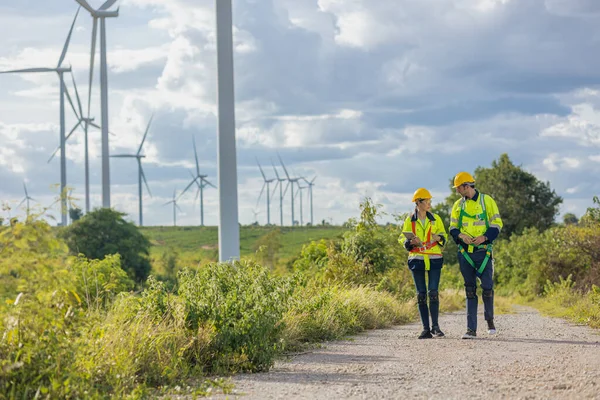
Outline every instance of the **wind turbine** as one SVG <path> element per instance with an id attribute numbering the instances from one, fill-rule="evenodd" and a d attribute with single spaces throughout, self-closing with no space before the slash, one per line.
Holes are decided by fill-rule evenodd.
<path id="1" fill-rule="evenodd" d="M 61 152 L 60 161 L 60 166 L 61 210 L 61 222 L 62 226 L 67 226 L 67 202 L 65 188 L 66 190 L 66 164 L 65 141 L 65 103 L 64 101 L 66 89 L 64 82 L 64 72 L 71 72 L 71 67 L 63 67 L 62 64 L 65 58 L 69 45 L 72 33 L 80 8 L 78 8 L 72 23 L 56 67 L 52 68 L 32 68 L 4 71 L 0 73 L 29 73 L 56 72 L 59 78 L 60 92 L 60 109 L 59 113 L 60 117 L 60 148 Z"/>
<path id="2" fill-rule="evenodd" d="M 286 185 L 286 190 L 287 192 L 287 187 L 291 185 L 291 208 L 292 226 L 294 226 L 294 183 L 298 184 L 298 181 L 304 177 L 301 177 L 291 178 L 279 154 L 277 155 L 286 175 L 288 181 L 288 185 Z"/>
<path id="3" fill-rule="evenodd" d="M 32 201 L 36 201 L 36 200 L 29 196 L 25 182 L 23 184 L 25 195 L 25 196 L 22 200 L 18 205 L 17 208 L 19 208 L 25 201 L 26 203 L 26 214 L 28 218 L 30 211 L 30 205 L 29 201 L 32 200 Z"/>
<path id="4" fill-rule="evenodd" d="M 311 226 L 315 226 L 313 224 L 313 190 L 314 182 L 317 176 L 315 175 L 311 181 L 309 181 L 306 179 L 304 179 L 308 186 L 309 193 L 310 199 L 310 220 Z"/>
<path id="5" fill-rule="evenodd" d="M 67 89 L 65 93 L 73 111 L 77 119 L 77 122 L 66 137 L 65 142 L 71 137 L 78 127 L 83 126 L 84 136 L 84 153 L 85 175 L 85 191 L 86 213 L 89 213 L 90 209 L 89 173 L 89 152 L 88 129 L 91 126 L 101 130 L 100 126 L 94 123 L 94 119 L 89 116 L 90 109 L 88 103 L 88 116 L 84 118 L 83 110 L 74 76 L 71 70 L 71 76 L 77 102 L 79 113 L 74 106 L 68 91 Z M 51 161 L 60 149 L 60 145 L 49 158 L 48 163 Z"/>
<path id="6" fill-rule="evenodd" d="M 297 183 L 298 188 L 298 192 L 295 195 L 300 197 L 300 226 L 302 226 L 304 225 L 303 220 L 303 196 L 302 191 L 308 187 L 309 186 L 301 186 L 299 180 Z"/>
<path id="7" fill-rule="evenodd" d="M 259 213 L 260 215 L 260 211 L 252 210 L 252 212 L 254 215 L 254 223 L 258 224 L 258 220 L 257 217 Z"/>
<path id="8" fill-rule="evenodd" d="M 178 208 L 180 212 L 181 211 L 180 207 L 177 205 L 176 190 L 175 188 L 173 194 L 173 198 L 172 200 L 165 203 L 162 205 L 164 206 L 172 203 L 173 205 L 173 214 L 174 226 L 176 226 L 176 211 Z"/>
<path id="9" fill-rule="evenodd" d="M 209 185 L 215 188 L 217 187 L 211 183 L 206 179 L 208 175 L 204 175 L 200 173 L 199 163 L 198 158 L 194 136 L 192 136 L 193 142 L 194 151 L 196 167 L 196 175 L 192 174 L 192 180 L 179 196 L 180 198 L 195 182 L 198 187 L 198 192 L 196 196 L 200 193 L 200 206 L 201 226 L 204 226 L 204 220 L 203 197 L 203 191 L 205 187 Z"/>
<path id="10" fill-rule="evenodd" d="M 261 189 L 261 191 L 257 200 L 257 202 L 256 207 L 259 203 L 263 192 L 266 186 L 267 192 L 266 191 L 267 208 L 267 225 L 270 225 L 270 191 L 269 189 L 270 183 L 276 180 L 275 178 L 269 179 L 267 179 L 265 174 L 260 164 L 256 158 L 256 160 L 258 165 L 262 176 L 264 181 L 264 183 Z"/>
<path id="11" fill-rule="evenodd" d="M 277 182 L 273 190 L 274 195 L 276 188 L 277 190 L 277 186 L 279 186 L 280 198 L 280 225 L 283 226 L 283 194 L 284 196 L 282 182 L 286 181 L 286 179 L 284 178 L 280 178 L 274 163 L 272 159 L 271 158 L 271 162 L 277 178 L 276 177 Z"/>
<path id="12" fill-rule="evenodd" d="M 93 69 L 95 54 L 96 37 L 98 21 L 100 19 L 100 75 L 101 97 L 101 125 L 102 169 L 102 206 L 105 208 L 110 208 L 110 166 L 109 145 L 108 96 L 107 60 L 106 55 L 106 18 L 111 18 L 118 17 L 119 13 L 119 8 L 113 11 L 108 10 L 118 0 L 107 0 L 96 10 L 92 8 L 86 0 L 75 0 L 79 4 L 89 12 L 93 18 L 93 25 L 91 43 L 88 107 L 88 119 L 90 114 L 90 108 L 91 92 L 93 77 Z"/>
<path id="13" fill-rule="evenodd" d="M 144 134 L 140 145 L 136 154 L 121 154 L 113 155 L 110 157 L 121 158 L 134 158 L 137 160 L 138 168 L 138 185 L 139 207 L 139 226 L 143 226 L 143 210 L 142 179 L 146 187 L 148 192 L 152 197 L 151 192 L 144 173 L 142 166 L 141 159 L 146 157 L 141 152 L 152 122 L 153 116 L 151 116 Z"/>

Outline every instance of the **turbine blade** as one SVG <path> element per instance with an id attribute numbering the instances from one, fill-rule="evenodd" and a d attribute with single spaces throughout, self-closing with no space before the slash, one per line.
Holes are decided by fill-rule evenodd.
<path id="1" fill-rule="evenodd" d="M 290 184 L 290 181 L 287 182 L 289 183 L 287 183 L 283 193 L 282 196 L 285 197 L 285 193 L 286 194 Z"/>
<path id="2" fill-rule="evenodd" d="M 118 154 L 114 155 L 110 155 L 110 157 L 121 158 L 134 158 L 138 157 L 136 155 L 122 154 Z"/>
<path id="3" fill-rule="evenodd" d="M 310 182 L 311 186 L 312 185 L 317 177 L 316 174 L 315 176 Z"/>
<path id="4" fill-rule="evenodd" d="M 262 187 L 255 207 L 259 207 L 258 206 L 259 203 L 265 188 L 266 184 L 266 182 L 265 182 Z"/>
<path id="5" fill-rule="evenodd" d="M 267 179 L 257 158 L 255 156 L 257 164 L 259 167 L 259 168 L 264 180 L 266 181 Z"/>
<path id="6" fill-rule="evenodd" d="M 88 110 L 87 117 L 90 118 L 91 97 L 92 93 L 93 77 L 95 54 L 96 39 L 97 31 L 97 26 L 98 18 L 94 16 L 93 20 L 93 24 L 91 42 L 90 66 L 89 75 L 88 98 Z M 76 0 L 81 4 L 82 1 L 85 3 L 85 0 L 80 0 Z M 95 12 L 90 7 L 91 13 Z"/>
<path id="7" fill-rule="evenodd" d="M 197 178 L 194 178 L 182 192 L 179 196 L 180 199 L 182 195 L 195 183 Z M 175 192 L 174 195 L 175 197 Z"/>
<path id="8" fill-rule="evenodd" d="M 197 201 L 200 195 L 200 187 L 199 187 L 196 193 L 195 199 L 194 200 L 194 204 Z"/>
<path id="9" fill-rule="evenodd" d="M 24 69 L 12 70 L 5 71 L 1 71 L 0 74 L 15 73 L 29 73 L 50 72 L 56 72 L 56 68 L 28 68 Z"/>
<path id="10" fill-rule="evenodd" d="M 277 181 L 275 185 L 274 186 L 273 191 L 271 193 L 270 197 L 273 197 L 277 188 L 280 183 L 280 181 Z"/>
<path id="11" fill-rule="evenodd" d="M 146 177 L 141 164 L 141 161 L 139 161 L 140 172 L 143 180 L 146 186 L 147 190 L 151 197 L 152 197 L 151 191 L 148 184 Z"/>
<path id="12" fill-rule="evenodd" d="M 18 209 L 26 200 L 26 198 L 24 198 L 17 206 Z"/>
<path id="13" fill-rule="evenodd" d="M 77 128 L 77 127 L 81 125 L 82 121 L 80 120 L 71 130 L 67 136 L 65 138 L 65 142 L 70 138 Z"/>
<path id="14" fill-rule="evenodd" d="M 70 72 L 75 93 L 80 116 L 83 117 L 83 111 L 82 106 L 78 92 L 77 86 L 75 80 L 72 70 Z"/>
<path id="15" fill-rule="evenodd" d="M 108 0 L 98 9 L 101 10 L 106 10 L 112 6 L 117 0 Z"/>
<path id="16" fill-rule="evenodd" d="M 196 164 L 197 175 L 199 176 L 200 174 L 199 164 L 197 152 L 196 147 L 195 138 L 196 137 L 192 136 L 193 140 L 194 152 Z"/>
<path id="17" fill-rule="evenodd" d="M 211 186 L 216 189 L 218 188 L 213 184 L 207 180 L 203 178 L 202 177 L 202 181 L 206 183 L 206 184 Z"/>
<path id="18" fill-rule="evenodd" d="M 75 23 L 76 21 L 81 7 L 78 7 L 66 40 L 60 57 L 57 66 L 58 69 L 60 67 L 66 55 L 70 43 L 71 37 Z"/>
<path id="19" fill-rule="evenodd" d="M 137 154 L 140 154 L 141 151 L 147 135 L 149 131 L 153 118 L 154 114 L 153 114 L 150 119 L 147 126 L 146 130 L 144 134 L 143 139 L 138 150 Z"/>
<path id="20" fill-rule="evenodd" d="M 60 149 L 60 146 L 58 146 L 54 152 L 52 154 L 48 160 L 47 163 L 50 163 Z"/>
<path id="21" fill-rule="evenodd" d="M 80 5 L 80 6 L 84 8 L 88 11 L 93 15 L 94 15 L 96 11 L 88 4 L 86 0 L 76 0 Z"/>
<path id="22" fill-rule="evenodd" d="M 176 208 L 181 212 L 183 212 L 181 208 L 175 203 L 174 203 Z"/>
<path id="23" fill-rule="evenodd" d="M 82 115 L 80 118 L 79 114 L 78 114 L 73 102 L 68 90 L 67 86 L 62 82 L 67 99 L 77 119 L 80 120 L 81 120 Z"/>
<path id="24" fill-rule="evenodd" d="M 278 180 L 278 181 L 281 180 L 278 173 L 274 163 L 272 159 L 271 158 L 271 163 L 272 165 Z"/>
<path id="25" fill-rule="evenodd" d="M 24 189 L 25 195 L 26 193 L 26 198 L 30 197 L 29 196 L 27 190 L 27 188 L 25 182 L 23 182 Z"/>
<path id="26" fill-rule="evenodd" d="M 286 168 L 279 154 L 277 154 L 280 162 L 289 181 L 290 177 Z"/>

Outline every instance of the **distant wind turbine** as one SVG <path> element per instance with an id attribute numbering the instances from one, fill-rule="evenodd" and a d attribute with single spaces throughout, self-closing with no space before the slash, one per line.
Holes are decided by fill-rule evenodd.
<path id="1" fill-rule="evenodd" d="M 78 8 L 72 23 L 56 67 L 52 68 L 32 68 L 4 71 L 0 73 L 29 73 L 56 72 L 59 78 L 60 92 L 60 113 L 60 148 L 61 152 L 60 161 L 61 217 L 61 225 L 66 226 L 68 222 L 67 217 L 67 208 L 66 187 L 67 183 L 66 166 L 65 137 L 65 97 L 66 87 L 64 83 L 64 72 L 71 72 L 71 67 L 63 67 L 62 64 L 67 53 L 72 33 L 80 8 Z"/>
<path id="2" fill-rule="evenodd" d="M 25 201 L 26 205 L 26 213 L 27 217 L 29 216 L 30 212 L 30 200 L 35 201 L 37 201 L 36 200 L 29 196 L 25 182 L 23 184 L 25 196 L 22 200 L 17 207 L 18 209 Z"/>
<path id="3" fill-rule="evenodd" d="M 182 192 L 179 197 L 183 196 L 183 195 L 195 182 L 198 188 L 197 196 L 199 192 L 200 198 L 200 208 L 201 226 L 204 226 L 204 218 L 203 195 L 203 191 L 206 186 L 211 186 L 215 189 L 217 187 L 206 179 L 208 175 L 202 174 L 200 172 L 199 162 L 195 143 L 195 139 L 192 135 L 194 151 L 196 167 L 196 172 L 195 176 L 192 172 L 192 181 L 188 185 Z"/>
<path id="4" fill-rule="evenodd" d="M 298 190 L 296 196 L 299 196 L 300 200 L 300 226 L 302 226 L 304 225 L 303 218 L 303 196 L 302 191 L 307 188 L 309 187 L 307 186 L 301 186 L 299 181 L 297 182 Z"/>
<path id="5" fill-rule="evenodd" d="M 106 45 L 106 18 L 114 18 L 119 16 L 119 8 L 113 11 L 108 10 L 118 0 L 107 0 L 97 9 L 93 9 L 86 0 L 75 0 L 79 4 L 89 12 L 93 18 L 93 26 L 92 33 L 89 84 L 88 109 L 88 118 L 90 114 L 89 107 L 90 109 L 91 92 L 93 77 L 93 69 L 95 54 L 96 39 L 98 20 L 100 20 L 100 76 L 101 98 L 101 122 L 102 170 L 102 204 L 103 208 L 110 208 L 110 167 L 109 144 L 108 97 L 108 85 L 107 68 Z"/>
<path id="6" fill-rule="evenodd" d="M 173 194 L 173 198 L 172 200 L 165 203 L 162 205 L 164 206 L 172 203 L 173 205 L 173 216 L 174 226 L 178 226 L 176 224 L 176 212 L 178 208 L 180 212 L 181 211 L 180 207 L 177 204 L 176 190 L 175 188 Z"/>
<path id="7" fill-rule="evenodd" d="M 309 181 L 306 179 L 304 179 L 308 186 L 310 199 L 310 220 L 311 226 L 314 226 L 313 219 L 313 190 L 314 182 L 317 176 L 315 175 L 311 181 Z"/>
<path id="8" fill-rule="evenodd" d="M 284 195 L 283 190 L 283 186 L 282 182 L 286 181 L 286 179 L 280 177 L 274 163 L 272 159 L 271 158 L 271 163 L 275 172 L 277 179 L 276 177 L 277 182 L 274 188 L 273 187 L 273 191 L 272 196 L 274 193 L 278 186 L 279 186 L 280 197 L 279 201 L 280 205 L 280 226 L 283 226 L 283 197 Z"/>
<path id="9" fill-rule="evenodd" d="M 138 168 L 138 186 L 139 208 L 139 226 L 143 226 L 143 194 L 142 181 L 146 186 L 148 193 L 152 196 L 150 189 L 143 170 L 142 165 L 141 159 L 146 157 L 141 152 L 152 122 L 153 116 L 151 116 L 147 126 L 140 145 L 136 154 L 119 154 L 113 155 L 110 157 L 121 158 L 134 158 L 137 160 Z"/>
<path id="10" fill-rule="evenodd" d="M 291 208 L 292 226 L 294 226 L 295 219 L 294 218 L 294 183 L 298 184 L 298 181 L 304 177 L 299 177 L 291 178 L 281 158 L 278 153 L 278 157 L 286 175 L 288 181 L 288 185 L 286 185 L 286 190 L 284 191 L 287 191 L 287 187 L 290 186 L 291 188 Z"/>
<path id="11" fill-rule="evenodd" d="M 258 197 L 256 206 L 257 208 L 261 198 L 261 197 L 266 186 L 266 196 L 267 216 L 267 225 L 270 225 L 270 188 L 269 190 L 270 183 L 276 180 L 276 178 L 268 179 L 267 179 L 265 174 L 257 158 L 256 160 L 259 168 L 264 181 L 263 185 L 260 192 L 259 197 Z"/>

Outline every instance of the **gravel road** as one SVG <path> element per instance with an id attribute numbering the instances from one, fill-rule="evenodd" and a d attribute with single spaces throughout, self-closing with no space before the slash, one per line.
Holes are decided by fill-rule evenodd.
<path id="1" fill-rule="evenodd" d="M 480 314 L 478 338 L 474 340 L 459 339 L 466 329 L 466 319 L 464 311 L 442 315 L 439 323 L 447 337 L 424 340 L 416 340 L 421 325 L 413 324 L 366 332 L 346 340 L 326 343 L 322 348 L 279 362 L 267 373 L 237 375 L 232 380 L 235 386 L 233 393 L 227 396 L 217 395 L 211 398 L 270 399 L 397 399 L 403 398 L 464 399 L 492 398 L 513 399 L 600 399 L 600 332 L 553 318 L 544 317 L 532 308 L 518 307 L 517 313 L 496 316 L 497 335 L 489 336 L 484 328 L 485 322 Z"/>

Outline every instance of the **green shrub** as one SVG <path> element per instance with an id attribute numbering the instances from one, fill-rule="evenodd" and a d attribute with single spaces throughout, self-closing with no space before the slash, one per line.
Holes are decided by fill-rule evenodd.
<path id="1" fill-rule="evenodd" d="M 281 318 L 287 307 L 287 301 L 292 292 L 291 280 L 273 277 L 266 268 L 252 262 L 213 263 L 198 271 L 184 269 L 179 274 L 179 295 L 183 301 L 188 327 L 194 331 L 201 329 L 214 329 L 216 335 L 211 345 L 211 365 L 207 366 L 210 370 L 224 370 L 233 371 L 242 370 L 257 371 L 269 368 L 281 346 L 279 338 L 282 329 Z"/>
<path id="2" fill-rule="evenodd" d="M 149 274 L 151 266 L 148 258 L 149 254 L 150 242 L 133 223 L 124 220 L 125 214 L 111 209 L 104 208 L 94 210 L 64 229 L 61 233 L 73 255 L 82 254 L 89 259 L 104 259 L 106 255 L 121 254 L 121 266 L 131 278 L 140 283 L 145 281 Z"/>

